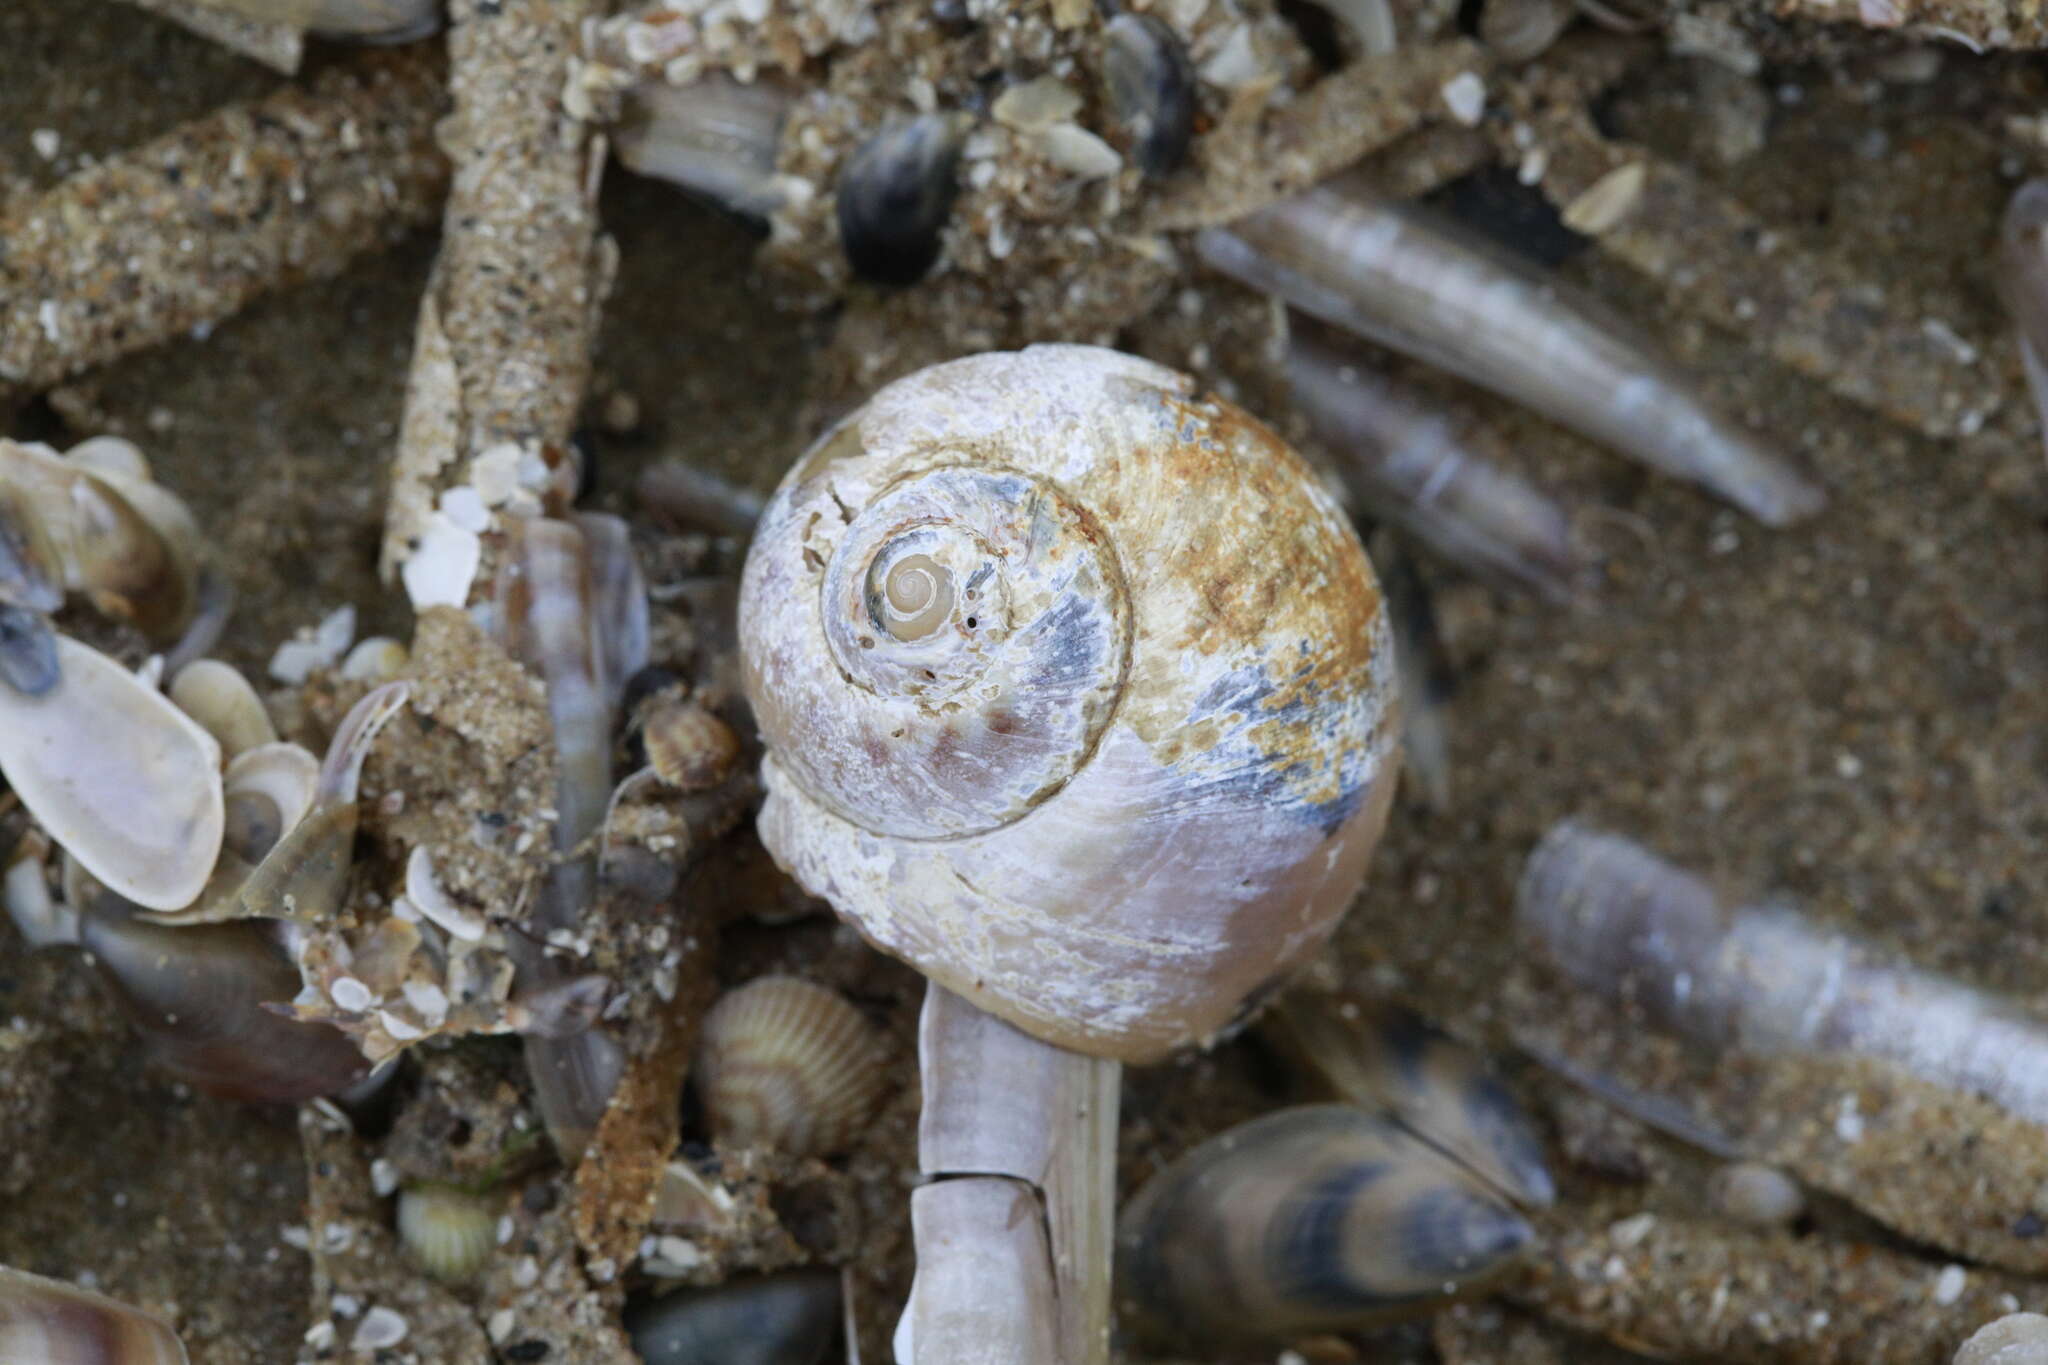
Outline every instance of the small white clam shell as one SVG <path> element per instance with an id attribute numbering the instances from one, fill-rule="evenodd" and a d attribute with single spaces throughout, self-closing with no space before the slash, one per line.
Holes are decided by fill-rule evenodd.
<path id="1" fill-rule="evenodd" d="M 266 709 L 251 684 L 240 672 L 219 660 L 199 659 L 179 671 L 167 691 L 171 700 L 212 734 L 220 744 L 224 755 L 230 762 L 247 750 L 276 742 L 277 736 Z"/>
<path id="2" fill-rule="evenodd" d="M 51 691 L 31 698 L 0 687 L 0 770 L 38 823 L 111 891 L 150 909 L 178 909 L 195 898 L 208 880 L 221 845 L 225 815 L 219 744 L 204 728 L 109 657 L 60 635 L 57 642 L 61 681 Z"/>
<path id="3" fill-rule="evenodd" d="M 224 782 L 226 797 L 231 806 L 239 797 L 264 797 L 275 807 L 277 818 L 276 833 L 265 843 L 258 856 L 299 822 L 313 805 L 321 761 L 298 743 L 268 742 L 238 753 L 228 765 Z"/>

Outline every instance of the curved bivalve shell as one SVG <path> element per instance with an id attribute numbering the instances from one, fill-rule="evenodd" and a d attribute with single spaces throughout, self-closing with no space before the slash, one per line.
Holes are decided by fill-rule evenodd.
<path id="1" fill-rule="evenodd" d="M 497 1224 L 502 1200 L 473 1194 L 444 1185 L 424 1184 L 405 1187 L 397 1197 L 396 1224 L 402 1245 L 436 1278 L 450 1281 L 466 1279 L 481 1268 L 497 1246 Z"/>
<path id="2" fill-rule="evenodd" d="M 82 915 L 80 943 L 92 953 L 96 968 L 145 1042 L 151 1060 L 174 1077 L 215 1095 L 254 1102 L 294 1102 L 342 1090 L 368 1072 L 368 1062 L 345 1034 L 327 1024 L 299 1022 L 267 1007 L 291 1001 L 301 988 L 300 974 L 273 942 L 267 927 L 251 921 L 171 927 L 97 908 Z"/>
<path id="3" fill-rule="evenodd" d="M 1243 1000 L 1315 951 L 1349 903 L 1386 816 L 1399 744 L 1392 648 L 1377 584 L 1351 526 L 1304 463 L 1266 428 L 1170 370 L 1104 349 L 1064 345 L 964 358 L 888 385 L 794 467 L 764 514 L 747 563 L 739 613 L 746 684 L 767 748 L 762 838 L 780 862 L 876 943 L 951 990 L 1044 1040 L 1098 1055 L 1143 1062 L 1220 1029 Z"/>
<path id="4" fill-rule="evenodd" d="M 1196 80 L 1193 65 L 1180 38 L 1166 22 L 1156 16 L 1126 12 L 1113 18 L 1104 29 L 1103 73 L 1108 107 L 1135 162 L 1146 175 L 1164 175 L 1176 169 L 1184 159 L 1192 137 L 1196 106 Z"/>
<path id="5" fill-rule="evenodd" d="M 957 114 L 929 113 L 884 127 L 852 154 L 839 178 L 836 195 L 836 214 L 842 248 L 855 273 L 876 283 L 904 286 L 915 283 L 929 271 L 939 256 L 943 231 L 957 192 L 955 169 L 970 121 Z"/>
<path id="6" fill-rule="evenodd" d="M 220 853 L 205 887 L 193 901 L 173 912 L 143 912 L 154 922 L 169 924 L 201 924 L 248 917 L 251 913 L 243 894 L 252 876 L 286 834 L 292 831 L 311 809 L 316 792 L 319 761 L 303 747 L 289 742 L 270 742 L 241 752 L 228 764 L 224 778 L 224 826 Z M 89 900 L 74 897 L 67 863 L 66 896 L 82 907 Z"/>
<path id="7" fill-rule="evenodd" d="M 152 481 L 154 476 L 145 454 L 132 442 L 119 436 L 101 435 L 88 438 L 68 448 L 62 457 L 69 463 L 94 473 L 137 481 Z"/>
<path id="8" fill-rule="evenodd" d="M 1339 1104 L 1286 1109 L 1239 1126 L 1203 1144 L 1154 1177 L 1120 1216 L 1117 1241 L 1120 1291 L 1151 1330 L 1175 1335 L 1239 1338 L 1341 1330 L 1439 1306 L 1450 1294 L 1474 1288 L 1513 1265 L 1535 1236 L 1530 1225 L 1465 1171 L 1384 1117 Z"/>
<path id="9" fill-rule="evenodd" d="M 199 659 L 179 670 L 166 690 L 171 701 L 206 728 L 220 744 L 224 758 L 230 762 L 246 750 L 278 740 L 267 711 L 252 685 L 238 670 L 216 659 Z"/>
<path id="10" fill-rule="evenodd" d="M 1542 1145 L 1525 1113 L 1475 1050 L 1440 1031 L 1413 1012 L 1393 1004 L 1295 990 L 1284 998 L 1272 1016 L 1271 1031 L 1305 1065 L 1320 1074 L 1335 1095 L 1350 1103 L 1391 1114 L 1408 1129 L 1485 1180 L 1509 1198 L 1529 1205 L 1550 1206 L 1557 1191 L 1544 1162 Z"/>
<path id="11" fill-rule="evenodd" d="M 817 1365 L 834 1339 L 839 1317 L 840 1279 L 835 1272 L 803 1269 L 764 1277 L 734 1280 L 708 1289 L 687 1289 L 629 1308 L 623 1321 L 637 1355 L 648 1365 Z"/>
<path id="12" fill-rule="evenodd" d="M 358 820 L 357 791 L 361 768 L 377 735 L 409 698 L 411 683 L 400 681 L 384 684 L 364 696 L 343 718 L 319 767 L 310 806 L 299 819 L 284 827 L 285 832 L 248 878 L 240 894 L 243 913 L 253 916 L 321 922 L 333 918 L 345 890 Z"/>
<path id="13" fill-rule="evenodd" d="M 0 770 L 40 826 L 112 892 L 148 909 L 179 909 L 201 894 L 221 846 L 224 816 L 219 744 L 201 726 L 109 657 L 66 637 L 57 636 L 60 683 L 34 698 L 0 687 Z"/>
<path id="14" fill-rule="evenodd" d="M 769 1147 L 795 1156 L 830 1155 L 846 1148 L 871 1118 L 888 1080 L 886 1043 L 865 1016 L 832 990 L 795 977 L 769 975 L 724 995 L 704 1019 L 694 1059 L 695 1080 L 715 1139 L 733 1147 Z"/>
<path id="15" fill-rule="evenodd" d="M 373 636 L 359 641 L 344 658 L 339 668 L 339 676 L 344 680 L 380 683 L 395 679 L 405 672 L 411 663 L 407 646 L 391 637 Z"/>
<path id="16" fill-rule="evenodd" d="M 150 1313 L 71 1284 L 0 1266 L 0 1360 L 13 1365 L 188 1365 L 188 1355 L 171 1327 Z"/>

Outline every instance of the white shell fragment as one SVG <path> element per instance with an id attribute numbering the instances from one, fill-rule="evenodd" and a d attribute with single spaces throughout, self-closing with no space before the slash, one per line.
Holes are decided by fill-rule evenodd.
<path id="1" fill-rule="evenodd" d="M 268 665 L 269 674 L 279 682 L 295 685 L 303 683 L 313 672 L 332 667 L 341 659 L 355 636 L 356 612 L 353 604 L 345 604 L 329 613 L 312 631 L 284 643 L 275 651 Z"/>
<path id="2" fill-rule="evenodd" d="M 110 891 L 149 909 L 178 909 L 199 896 L 223 842 L 224 810 L 220 744 L 200 725 L 109 657 L 64 636 L 56 640 L 62 681 L 48 692 L 32 698 L 0 687 L 0 769 L 37 823 Z"/>
<path id="3" fill-rule="evenodd" d="M 432 856 L 426 845 L 416 845 L 408 856 L 406 875 L 406 897 L 421 915 L 459 940 L 475 943 L 483 938 L 488 926 L 482 915 L 458 904 L 441 885 L 434 870 Z"/>
<path id="4" fill-rule="evenodd" d="M 444 511 L 435 512 L 420 543 L 402 566 L 401 577 L 415 611 L 438 605 L 463 607 L 481 562 L 481 541 L 476 532 L 459 524 Z"/>
<path id="5" fill-rule="evenodd" d="M 2048 1365 L 2048 1317 L 2033 1313 L 2012 1313 L 1998 1319 L 1979 1330 L 1964 1343 L 1954 1358 L 1953 1365 Z"/>

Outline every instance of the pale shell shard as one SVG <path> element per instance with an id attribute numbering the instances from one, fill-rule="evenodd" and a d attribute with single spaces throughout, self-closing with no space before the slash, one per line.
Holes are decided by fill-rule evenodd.
<path id="1" fill-rule="evenodd" d="M 56 638 L 61 682 L 34 698 L 0 687 L 0 770 L 37 822 L 111 891 L 144 907 L 177 910 L 200 895 L 223 842 L 224 810 L 219 744 L 201 726 L 110 658 L 65 636 Z"/>
<path id="2" fill-rule="evenodd" d="M 399 1193 L 395 1220 L 402 1245 L 435 1277 L 444 1280 L 463 1280 L 480 1270 L 496 1248 L 496 1225 L 502 1201 L 440 1185 L 411 1185 Z"/>
<path id="3" fill-rule="evenodd" d="M 173 1330 L 152 1314 L 64 1282 L 0 1266 L 0 1360 L 15 1365 L 187 1365 L 188 1356 Z"/>
<path id="4" fill-rule="evenodd" d="M 1475 1288 L 1512 1266 L 1535 1237 L 1530 1225 L 1457 1166 L 1386 1118 L 1338 1104 L 1282 1110 L 1230 1130 L 1195 1149 L 1151 1180 L 1119 1218 L 1118 1281 L 1139 1318 L 1157 1334 L 1233 1339 L 1338 1330 L 1437 1307 L 1448 1295 Z"/>
<path id="5" fill-rule="evenodd" d="M 1264 427 L 1165 368 L 1095 347 L 1042 346 L 937 365 L 886 387 L 798 462 L 764 515 L 746 568 L 740 617 L 747 687 L 768 746 L 762 838 L 809 892 L 829 900 L 872 941 L 988 1011 L 1059 1045 L 1128 1061 L 1150 1060 L 1223 1027 L 1242 1000 L 1315 951 L 1350 901 L 1390 803 L 1399 737 L 1391 641 L 1376 582 L 1348 522 L 1300 460 Z"/>
<path id="6" fill-rule="evenodd" d="M 1321 1073 L 1332 1092 L 1349 1103 L 1388 1113 L 1425 1141 L 1474 1172 L 1508 1197 L 1528 1205 L 1549 1206 L 1557 1192 L 1544 1161 L 1541 1143 L 1521 1107 L 1493 1074 L 1479 1054 L 1406 1009 L 1390 1003 L 1296 991 L 1285 998 L 1276 1011 L 1271 1028 L 1300 1060 Z"/>
<path id="7" fill-rule="evenodd" d="M 182 668 L 173 678 L 167 691 L 171 701 L 201 724 L 219 742 L 224 758 L 231 762 L 244 751 L 276 741 L 277 736 L 263 703 L 249 682 L 238 670 L 218 660 L 200 659 Z"/>
<path id="8" fill-rule="evenodd" d="M 2044 358 L 2048 358 L 2048 179 L 2034 179 L 2023 184 L 2008 203 L 2001 228 L 1996 278 L 1999 293 L 2015 322 L 2031 397 L 2042 420 L 2044 442 L 2048 442 L 2048 368 L 2044 368 Z"/>
<path id="9" fill-rule="evenodd" d="M 697 1047 L 693 1072 L 715 1139 L 735 1147 L 766 1146 L 795 1156 L 828 1155 L 845 1149 L 869 1120 L 888 1082 L 886 1045 L 862 1012 L 829 989 L 795 977 L 769 975 L 725 995 L 706 1016 Z"/>

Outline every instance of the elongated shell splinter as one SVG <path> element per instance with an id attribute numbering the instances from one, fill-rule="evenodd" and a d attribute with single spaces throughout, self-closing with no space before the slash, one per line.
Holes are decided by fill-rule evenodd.
<path id="1" fill-rule="evenodd" d="M 1175 372 L 1106 349 L 1058 344 L 943 363 L 891 384 L 832 431 L 789 473 L 762 518 L 746 568 L 740 614 L 746 680 L 767 746 L 762 837 L 781 862 L 878 945 L 984 1009 L 1064 1048 L 1140 1063 L 1219 1030 L 1241 1004 L 1321 945 L 1354 894 L 1390 802 L 1399 734 L 1389 633 L 1378 586 L 1354 532 L 1304 463 L 1267 428 Z"/>

